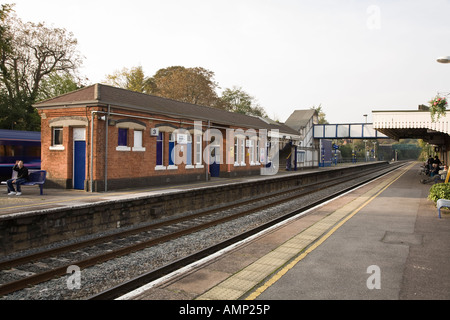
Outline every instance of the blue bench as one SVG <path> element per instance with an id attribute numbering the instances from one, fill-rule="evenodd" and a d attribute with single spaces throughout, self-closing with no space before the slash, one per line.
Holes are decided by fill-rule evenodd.
<path id="1" fill-rule="evenodd" d="M 436 203 L 439 215 L 439 218 L 441 218 L 441 208 L 443 207 L 450 208 L 450 200 L 444 199 L 440 199 L 436 201 L 438 202 Z"/>
<path id="2" fill-rule="evenodd" d="M 40 195 L 43 195 L 43 186 L 45 182 L 46 178 L 46 171 L 44 170 L 35 170 L 37 171 L 30 170 L 29 173 L 28 181 L 20 186 L 29 186 L 38 185 L 40 189 Z M 17 171 L 13 170 L 12 177 L 10 178 L 15 179 L 17 176 Z M 6 186 L 6 181 L 2 181 L 1 184 L 5 184 Z"/>

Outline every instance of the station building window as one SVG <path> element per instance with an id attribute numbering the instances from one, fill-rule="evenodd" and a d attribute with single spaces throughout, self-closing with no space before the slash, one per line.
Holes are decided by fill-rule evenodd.
<path id="1" fill-rule="evenodd" d="M 126 128 L 118 128 L 118 145 L 116 148 L 117 151 L 130 151 L 131 149 L 132 148 L 128 147 L 128 129 Z"/>
<path id="2" fill-rule="evenodd" d="M 157 137 L 156 146 L 156 165 L 155 170 L 165 170 L 166 168 L 163 163 L 164 157 L 164 134 L 163 132 L 159 132 Z"/>
<path id="3" fill-rule="evenodd" d="M 185 169 L 191 169 L 195 167 L 192 164 L 192 138 L 188 130 L 182 129 L 178 129 L 170 135 L 169 146 L 169 154 L 170 156 L 168 169 L 178 169 L 177 164 L 185 164 Z"/>
<path id="4" fill-rule="evenodd" d="M 58 127 L 54 127 L 56 128 L 53 128 L 53 141 L 52 145 L 54 146 L 58 146 L 63 145 L 63 128 Z"/>
<path id="5" fill-rule="evenodd" d="M 246 165 L 245 160 L 245 139 L 237 137 L 235 137 L 234 159 L 234 166 L 244 166 Z"/>
<path id="6" fill-rule="evenodd" d="M 250 165 L 254 165 L 256 164 L 255 149 L 255 141 L 251 139 L 249 140 L 248 141 L 248 146 L 249 150 L 248 151 L 249 155 L 249 159 Z"/>
<path id="7" fill-rule="evenodd" d="M 176 159 L 177 156 L 175 150 L 176 136 L 178 136 L 174 133 L 171 133 L 170 135 L 169 144 L 169 167 L 168 165 L 167 169 L 175 169 L 179 168 L 174 164 L 177 162 Z"/>
<path id="8" fill-rule="evenodd" d="M 185 157 L 186 163 L 186 168 L 193 168 L 192 163 L 192 138 L 190 134 L 187 135 L 186 151 L 185 149 L 186 155 L 186 159 Z"/>
<path id="9" fill-rule="evenodd" d="M 194 154 L 195 152 L 194 159 L 196 168 L 203 168 L 202 159 L 202 135 L 196 135 L 194 136 L 195 140 L 195 147 Z"/>
<path id="10" fill-rule="evenodd" d="M 63 141 L 63 127 L 52 127 L 52 143 L 50 149 L 51 150 L 64 150 Z"/>
<path id="11" fill-rule="evenodd" d="M 143 131 L 139 130 L 134 130 L 134 145 L 132 149 L 134 151 L 139 151 L 143 152 L 147 150 L 145 149 L 147 148 L 143 147 Z"/>

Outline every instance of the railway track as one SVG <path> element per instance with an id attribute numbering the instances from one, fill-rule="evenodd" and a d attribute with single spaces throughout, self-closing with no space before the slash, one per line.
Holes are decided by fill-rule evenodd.
<path id="1" fill-rule="evenodd" d="M 333 179 L 326 182 L 310 184 L 268 195 L 261 195 L 255 198 L 211 210 L 206 210 L 201 212 L 106 236 L 84 241 L 12 260 L 0 262 L 0 297 L 66 274 L 69 266 L 75 265 L 81 269 L 87 268 L 118 257 L 163 243 L 243 217 L 256 213 L 319 191 L 324 190 L 357 180 L 352 186 L 343 188 L 337 193 L 330 194 L 326 199 L 321 199 L 301 209 L 305 210 L 319 203 L 336 196 L 399 167 L 392 165 L 383 170 L 378 169 L 365 171 L 357 175 L 348 175 Z M 212 246 L 159 268 L 95 295 L 91 299 L 113 299 L 140 286 L 145 283 L 156 279 L 240 240 L 271 226 L 298 213 L 298 209 L 279 216 L 271 221 L 249 231 Z M 8 282 L 8 278 L 14 279 Z"/>

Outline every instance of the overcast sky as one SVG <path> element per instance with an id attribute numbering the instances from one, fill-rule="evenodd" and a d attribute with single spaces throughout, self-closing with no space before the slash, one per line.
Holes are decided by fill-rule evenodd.
<path id="1" fill-rule="evenodd" d="M 352 123 L 365 121 L 364 114 L 368 114 L 368 122 L 372 121 L 372 110 L 416 110 L 419 104 L 426 104 L 439 92 L 450 93 L 450 64 L 436 63 L 436 57 L 450 56 L 450 0 L 353 0 L 330 1 L 324 0 L 158 0 L 80 0 L 76 1 L 56 0 L 10 0 L 2 3 L 16 3 L 15 12 L 23 21 L 44 22 L 50 26 L 64 28 L 73 33 L 79 44 L 79 50 L 85 58 L 81 73 L 89 79 L 89 84 L 101 82 L 105 76 L 125 67 L 129 68 L 141 65 L 148 76 L 152 76 L 157 70 L 171 66 L 202 67 L 214 72 L 216 81 L 222 89 L 238 86 L 254 97 L 270 116 L 284 122 L 295 109 L 306 109 L 321 104 L 329 123 Z"/>

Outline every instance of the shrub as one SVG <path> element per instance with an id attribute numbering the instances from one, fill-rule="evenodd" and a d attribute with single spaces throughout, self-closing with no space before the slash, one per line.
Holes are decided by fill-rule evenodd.
<path id="1" fill-rule="evenodd" d="M 428 198 L 436 203 L 438 199 L 449 199 L 450 201 L 450 183 L 437 183 L 439 184 L 434 184 L 430 189 L 429 193 Z"/>

